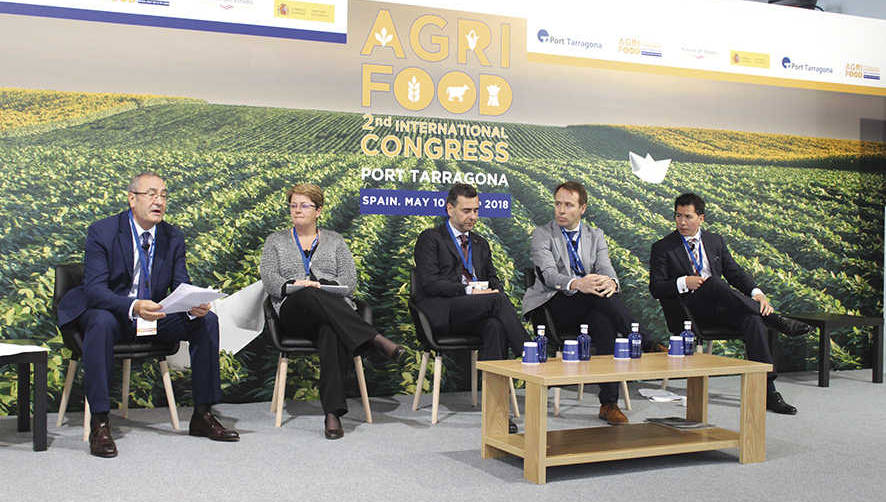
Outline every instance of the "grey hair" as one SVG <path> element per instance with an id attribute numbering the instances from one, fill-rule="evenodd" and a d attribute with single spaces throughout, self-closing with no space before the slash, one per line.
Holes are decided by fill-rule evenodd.
<path id="1" fill-rule="evenodd" d="M 133 177 L 129 183 L 127 188 L 127 192 L 133 192 L 137 191 L 138 182 L 141 178 L 146 177 L 153 177 L 162 178 L 160 175 L 153 171 L 144 171 L 137 174 Z"/>

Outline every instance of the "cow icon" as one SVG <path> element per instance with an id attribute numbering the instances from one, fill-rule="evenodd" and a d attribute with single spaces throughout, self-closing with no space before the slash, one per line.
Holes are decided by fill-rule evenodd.
<path id="1" fill-rule="evenodd" d="M 463 85 L 461 86 L 455 86 L 446 88 L 447 97 L 448 101 L 455 101 L 464 102 L 464 95 L 469 88 L 469 85 Z"/>

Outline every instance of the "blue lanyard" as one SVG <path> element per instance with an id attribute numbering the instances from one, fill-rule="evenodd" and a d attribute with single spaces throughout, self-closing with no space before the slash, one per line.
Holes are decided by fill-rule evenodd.
<path id="1" fill-rule="evenodd" d="M 563 227 L 560 227 L 562 233 L 567 243 L 567 249 L 570 260 L 570 266 L 577 275 L 585 276 L 586 271 L 580 258 L 571 240 Z M 577 236 L 579 243 L 581 239 L 581 226 L 580 224 Z"/>
<path id="2" fill-rule="evenodd" d="M 472 245 L 470 235 L 467 235 L 468 247 L 466 258 L 464 253 L 463 253 L 461 245 L 452 230 L 451 225 L 447 220 L 446 227 L 455 246 L 458 252 L 464 267 L 471 276 L 473 280 L 477 280 L 472 264 Z"/>
<path id="3" fill-rule="evenodd" d="M 309 257 L 309 253 L 312 257 L 312 255 L 318 245 L 319 241 L 319 232 L 317 232 L 317 235 L 313 241 L 310 250 L 307 255 L 302 248 L 296 231 L 294 226 L 292 230 L 292 235 L 296 246 L 300 253 L 303 263 L 306 278 L 310 277 L 310 268 L 311 258 Z"/>
<path id="4" fill-rule="evenodd" d="M 149 292 L 150 290 L 150 270 L 151 270 L 154 257 L 156 238 L 152 239 L 149 251 L 147 254 L 140 244 L 140 237 L 137 232 L 135 225 L 133 216 L 130 210 L 129 217 L 131 230 L 139 256 L 140 270 L 141 268 L 140 280 L 144 280 Z"/>
<path id="5" fill-rule="evenodd" d="M 698 250 L 698 257 L 697 262 L 695 255 L 691 249 L 688 242 L 685 237 L 681 234 L 680 236 L 683 242 L 685 248 L 690 257 L 692 264 L 698 275 L 702 275 L 703 265 L 703 252 L 700 239 L 697 246 Z"/>

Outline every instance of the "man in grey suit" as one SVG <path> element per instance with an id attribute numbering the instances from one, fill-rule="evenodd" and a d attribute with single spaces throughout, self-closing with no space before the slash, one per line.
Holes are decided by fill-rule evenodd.
<path id="1" fill-rule="evenodd" d="M 535 266 L 536 282 L 523 295 L 523 316 L 543 305 L 549 305 L 558 328 L 577 332 L 579 324 L 588 324 L 597 354 L 612 354 L 617 332 L 628 333 L 633 318 L 618 295 L 620 288 L 616 273 L 610 261 L 603 232 L 582 222 L 581 218 L 587 208 L 587 192 L 581 183 L 567 180 L 554 190 L 554 220 L 533 230 L 531 244 L 532 260 Z M 618 383 L 600 384 L 599 398 L 601 403 L 599 417 L 614 425 L 629 422 L 618 406 Z"/>

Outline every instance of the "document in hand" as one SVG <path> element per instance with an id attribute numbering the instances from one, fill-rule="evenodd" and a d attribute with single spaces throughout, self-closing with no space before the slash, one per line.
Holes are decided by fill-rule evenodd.
<path id="1" fill-rule="evenodd" d="M 182 283 L 168 296 L 159 303 L 163 306 L 162 312 L 169 314 L 171 313 L 186 312 L 199 305 L 209 303 L 217 299 L 224 297 L 228 295 L 214 289 L 197 287 L 190 284 Z"/>

